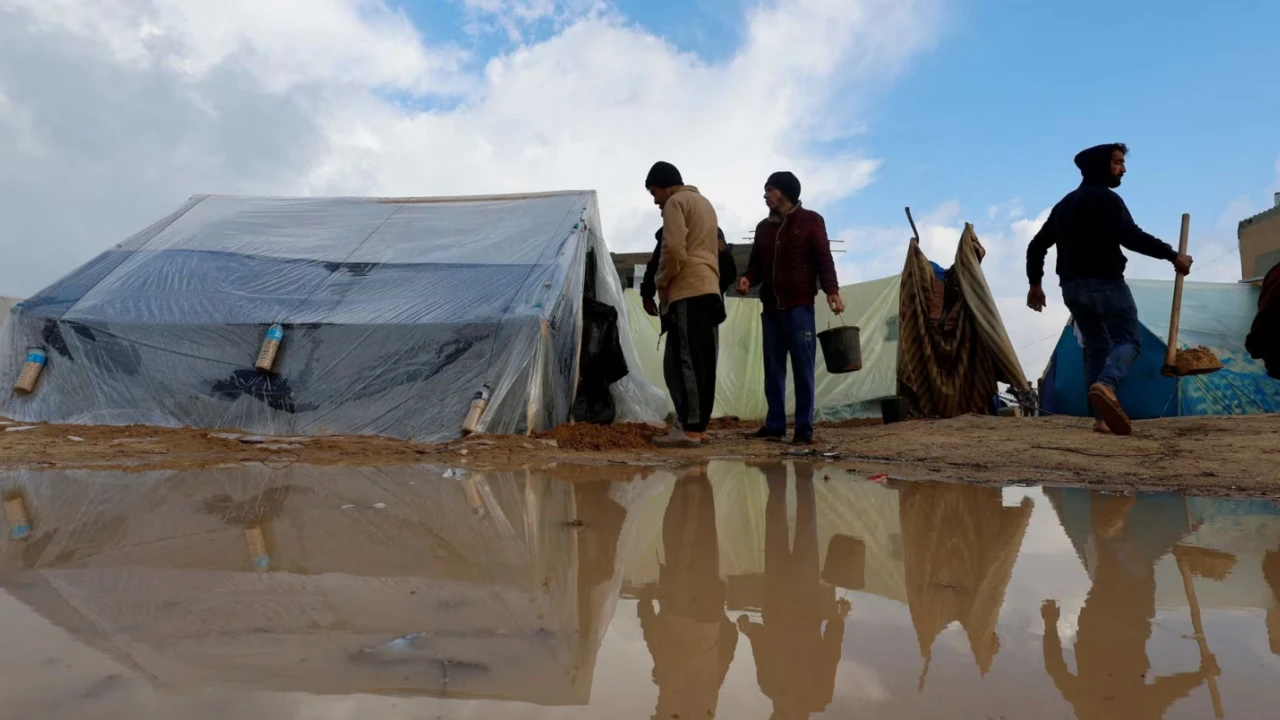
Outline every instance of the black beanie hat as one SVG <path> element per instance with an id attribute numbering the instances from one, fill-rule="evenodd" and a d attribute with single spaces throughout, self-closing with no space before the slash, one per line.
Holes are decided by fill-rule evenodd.
<path id="1" fill-rule="evenodd" d="M 766 187 L 771 187 L 780 191 L 780 193 L 792 203 L 798 203 L 801 192 L 801 184 L 797 177 L 792 173 L 788 171 L 781 171 L 771 174 L 766 183 Z"/>
<path id="2" fill-rule="evenodd" d="M 661 189 L 684 185 L 683 179 L 678 169 L 669 162 L 659 161 L 654 164 L 647 175 L 645 182 L 645 188 L 655 187 Z"/>

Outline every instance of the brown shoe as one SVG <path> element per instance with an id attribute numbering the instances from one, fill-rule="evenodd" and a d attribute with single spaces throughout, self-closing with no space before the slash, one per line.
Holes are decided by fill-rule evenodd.
<path id="1" fill-rule="evenodd" d="M 1115 435 L 1126 436 L 1132 434 L 1132 422 L 1122 408 L 1112 388 L 1100 383 L 1096 383 L 1089 388 L 1088 398 L 1091 407 Z"/>

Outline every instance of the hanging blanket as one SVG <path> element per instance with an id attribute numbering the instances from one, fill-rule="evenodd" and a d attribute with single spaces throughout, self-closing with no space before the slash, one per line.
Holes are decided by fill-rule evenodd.
<path id="1" fill-rule="evenodd" d="M 898 353 L 899 394 L 907 399 L 912 417 L 947 418 L 969 413 L 985 413 L 997 391 L 997 382 L 1005 382 L 1017 393 L 1028 393 L 1031 389 L 1010 342 L 980 265 L 985 252 L 969 223 L 965 226 L 953 266 L 946 272 L 945 281 L 938 280 L 930 262 L 913 238 L 901 280 L 900 305 L 900 343 Z"/>

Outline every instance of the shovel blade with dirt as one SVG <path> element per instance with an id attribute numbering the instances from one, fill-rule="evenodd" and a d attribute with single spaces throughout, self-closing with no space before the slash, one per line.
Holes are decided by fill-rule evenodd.
<path id="1" fill-rule="evenodd" d="M 1169 334 L 1165 362 L 1161 371 L 1166 377 L 1183 377 L 1209 374 L 1221 370 L 1224 366 L 1209 348 L 1201 346 L 1196 348 L 1178 349 L 1178 336 L 1184 280 L 1184 275 L 1177 273 L 1175 279 Z M 1183 214 L 1182 219 L 1178 254 L 1186 255 L 1188 247 L 1190 218 L 1189 214 Z"/>

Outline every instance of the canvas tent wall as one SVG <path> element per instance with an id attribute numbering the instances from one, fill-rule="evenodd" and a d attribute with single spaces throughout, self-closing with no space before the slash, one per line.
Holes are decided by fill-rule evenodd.
<path id="1" fill-rule="evenodd" d="M 1223 362 L 1224 369 L 1212 374 L 1175 380 L 1161 375 L 1166 352 L 1173 286 L 1171 281 L 1129 280 L 1141 323 L 1141 352 L 1117 393 L 1127 412 L 1135 419 L 1199 415 L 1230 415 L 1280 412 L 1280 382 L 1267 376 L 1263 364 L 1252 359 L 1243 346 L 1256 310 L 1259 288 L 1247 284 L 1185 282 L 1179 331 L 1179 345 L 1184 348 L 1205 345 Z M 1067 323 L 1042 379 L 1042 403 L 1048 412 L 1084 417 L 1090 415 L 1087 399 L 1082 345 L 1073 323 Z"/>
<path id="2" fill-rule="evenodd" d="M 827 373 L 819 345 L 816 378 L 816 420 L 837 422 L 858 417 L 880 416 L 880 401 L 906 391 L 913 397 L 935 400 L 916 413 L 946 416 L 984 409 L 996 393 L 998 380 L 1021 390 L 1030 390 L 980 266 L 981 246 L 969 225 L 958 243 L 955 265 L 947 278 L 960 295 L 949 317 L 960 318 L 959 334 L 934 327 L 929 304 L 935 278 L 929 261 L 915 242 L 909 245 L 904 274 L 840 287 L 847 309 L 842 319 L 833 315 L 822 301 L 816 304 L 816 324 L 818 331 L 845 323 L 859 327 L 863 369 L 853 373 L 834 375 Z M 761 304 L 758 299 L 739 299 L 731 292 L 726 299 L 727 320 L 720 326 L 717 387 L 714 416 L 762 420 L 768 410 L 763 388 Z M 659 337 L 659 320 L 645 314 L 637 290 L 626 291 L 632 339 L 640 355 L 640 368 L 653 385 L 664 388 L 662 358 L 665 339 Z M 909 317 L 913 327 L 909 346 L 903 342 L 901 320 Z M 787 377 L 787 413 L 794 413 L 793 382 Z M 942 293 L 937 298 L 941 312 Z"/>
<path id="3" fill-rule="evenodd" d="M 0 413 L 25 421 L 239 428 L 273 434 L 363 433 L 438 441 L 455 436 L 473 394 L 487 383 L 493 393 L 481 430 L 506 433 L 563 422 L 569 415 L 577 372 L 587 253 L 607 259 L 594 191 L 512 196 L 411 199 L 194 197 L 178 210 L 27 300 L 0 335 L 0 377 L 16 377 L 25 351 L 34 345 L 48 349 L 49 362 L 35 394 L 3 399 Z M 620 420 L 658 420 L 662 415 L 662 396 L 636 372 L 612 386 Z M 264 332 L 273 322 L 285 325 L 285 339 L 272 376 L 252 369 Z M 626 310 L 617 276 L 608 260 L 594 263 L 597 299 L 616 308 L 624 324 Z M 624 333 L 623 351 L 630 367 L 639 363 Z"/>
<path id="4" fill-rule="evenodd" d="M 843 322 L 860 327 L 863 367 L 859 372 L 839 375 L 827 374 L 819 347 L 816 376 L 817 420 L 833 421 L 880 415 L 879 400 L 895 395 L 898 336 L 898 275 L 868 282 L 844 286 L 840 290 L 847 307 Z M 768 410 L 763 389 L 761 303 L 758 299 L 734 297 L 732 291 L 725 301 L 727 318 L 721 326 L 714 416 L 762 420 Z M 639 367 L 651 384 L 666 389 L 661 366 L 666 336 L 660 337 L 659 320 L 645 314 L 638 291 L 626 290 L 631 338 L 639 354 Z M 820 303 L 816 310 L 818 330 L 840 325 L 842 321 Z M 794 413 L 793 383 L 788 375 L 787 386 L 788 413 Z"/>

